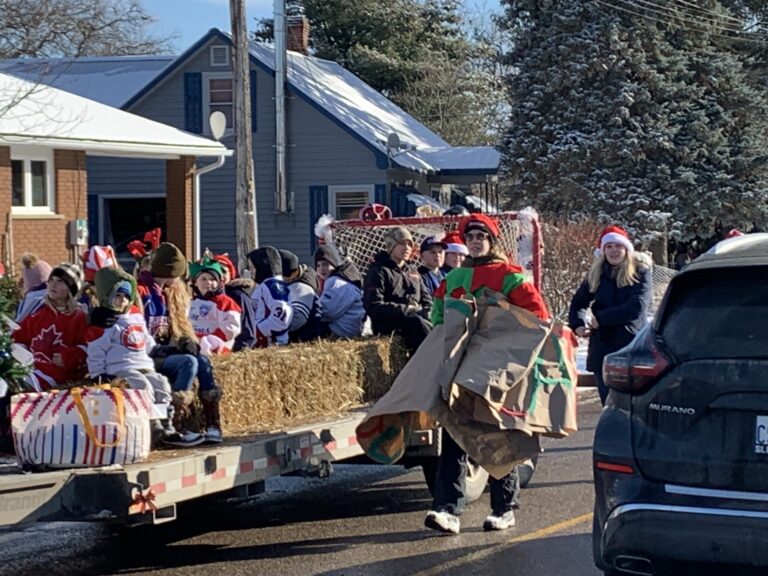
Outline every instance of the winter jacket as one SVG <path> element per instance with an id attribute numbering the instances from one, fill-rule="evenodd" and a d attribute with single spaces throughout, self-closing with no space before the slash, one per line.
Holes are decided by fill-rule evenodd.
<path id="1" fill-rule="evenodd" d="M 37 310 L 43 305 L 45 297 L 47 293 L 47 284 L 42 284 L 27 292 L 22 299 L 18 306 L 15 320 L 18 324 L 26 317 Z"/>
<path id="2" fill-rule="evenodd" d="M 251 295 L 255 285 L 252 279 L 236 278 L 228 283 L 225 287 L 225 293 L 237 303 L 241 310 L 241 329 L 239 334 L 235 338 L 233 346 L 233 351 L 252 348 L 256 346 L 255 308 Z"/>
<path id="3" fill-rule="evenodd" d="M 586 367 L 591 372 L 602 370 L 602 364 L 605 356 L 626 346 L 640 329 L 645 325 L 652 296 L 652 277 L 650 267 L 638 261 L 637 274 L 638 282 L 622 288 L 618 287 L 612 275 L 612 267 L 606 261 L 603 265 L 599 286 L 594 294 L 590 292 L 586 277 L 573 297 L 569 309 L 569 325 L 573 330 L 586 325 L 579 313 L 590 308 L 599 325 L 598 329 L 592 330 L 590 335 Z"/>
<path id="4" fill-rule="evenodd" d="M 290 302 L 293 314 L 289 331 L 290 341 L 295 342 L 304 342 L 317 339 L 320 335 L 320 320 L 318 314 L 318 284 L 315 271 L 302 265 L 300 276 L 289 285 Z"/>
<path id="5" fill-rule="evenodd" d="M 196 335 L 200 339 L 201 352 L 206 355 L 230 353 L 234 347 L 235 339 L 241 330 L 242 309 L 235 301 L 220 290 L 213 294 L 202 297 L 197 297 L 192 300 L 190 305 L 189 318 Z"/>
<path id="6" fill-rule="evenodd" d="M 437 273 L 433 272 L 424 265 L 419 265 L 418 271 L 422 278 L 423 284 L 432 296 L 433 296 L 440 284 L 447 274 L 442 268 L 438 269 Z"/>
<path id="7" fill-rule="evenodd" d="M 148 332 L 145 320 L 139 309 L 132 305 L 127 313 L 117 315 L 115 323 L 109 327 L 105 327 L 94 325 L 89 326 L 86 333 L 87 344 L 87 360 L 88 372 L 92 378 L 99 375 L 116 375 L 129 371 L 147 370 L 154 371 L 154 363 L 148 354 L 155 346 L 155 341 Z"/>
<path id="8" fill-rule="evenodd" d="M 256 347 L 262 348 L 271 345 L 283 345 L 288 343 L 288 331 L 291 323 L 293 311 L 290 305 L 290 296 L 287 284 L 283 281 L 282 276 L 275 276 L 266 279 L 255 287 L 251 295 L 254 305 L 255 312 L 254 321 L 256 340 Z"/>
<path id="9" fill-rule="evenodd" d="M 28 348 L 34 356 L 34 375 L 40 388 L 47 389 L 71 381 L 78 381 L 84 378 L 86 371 L 86 314 L 78 308 L 70 313 L 59 312 L 46 302 L 34 312 L 24 318 L 12 336 L 15 342 Z M 54 362 L 54 357 L 57 353 L 61 355 L 63 366 L 57 366 Z"/>
<path id="10" fill-rule="evenodd" d="M 149 332 L 155 339 L 164 343 L 167 341 L 170 335 L 170 326 L 166 301 L 165 297 L 159 284 L 158 285 L 150 271 L 144 271 L 140 273 L 137 285 L 137 289 L 143 305 L 145 318 Z"/>
<path id="11" fill-rule="evenodd" d="M 365 279 L 363 293 L 363 303 L 366 311 L 371 320 L 373 332 L 377 334 L 389 334 L 401 327 L 400 322 L 408 315 L 418 315 L 425 319 L 429 318 L 432 307 L 432 298 L 424 287 L 421 277 L 415 267 L 407 263 L 400 267 L 392 259 L 387 252 L 381 251 L 375 256 L 374 261 L 369 268 Z"/>
<path id="12" fill-rule="evenodd" d="M 435 294 L 432 316 L 432 324 L 438 325 L 443 323 L 444 301 L 446 296 L 457 298 L 470 294 L 476 297 L 481 296 L 486 289 L 504 295 L 509 303 L 532 312 L 542 319 L 548 319 L 549 315 L 546 306 L 537 288 L 525 278 L 522 268 L 490 256 L 472 259 L 468 258 L 462 267 L 453 269 L 442 283 Z"/>
<path id="13" fill-rule="evenodd" d="M 366 313 L 363 303 L 362 280 L 360 273 L 355 264 L 349 261 L 338 266 L 325 282 L 319 305 L 320 319 L 327 324 L 333 334 L 340 337 L 351 338 L 358 337 L 362 334 Z"/>

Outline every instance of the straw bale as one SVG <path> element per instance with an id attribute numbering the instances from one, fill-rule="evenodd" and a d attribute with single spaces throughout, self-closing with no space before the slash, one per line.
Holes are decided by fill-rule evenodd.
<path id="1" fill-rule="evenodd" d="M 233 435 L 268 431 L 340 414 L 347 410 L 376 400 L 386 392 L 407 360 L 407 354 L 399 338 L 380 337 L 355 340 L 327 340 L 263 349 L 248 350 L 213 359 L 214 375 L 224 392 L 221 404 L 222 424 L 225 434 Z M 198 408 L 191 425 L 202 424 Z"/>

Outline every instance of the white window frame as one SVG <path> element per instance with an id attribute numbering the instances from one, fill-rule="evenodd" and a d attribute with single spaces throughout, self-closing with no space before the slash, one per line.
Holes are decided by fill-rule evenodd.
<path id="1" fill-rule="evenodd" d="M 211 134 L 209 119 L 211 113 L 210 90 L 210 80 L 221 79 L 228 79 L 233 81 L 232 89 L 233 93 L 232 114 L 233 124 L 235 120 L 234 95 L 234 80 L 232 72 L 207 72 L 202 74 L 203 86 L 203 134 L 210 136 Z M 225 129 L 224 136 L 232 135 L 234 126 Z"/>
<path id="2" fill-rule="evenodd" d="M 54 152 L 52 148 L 47 148 L 19 145 L 21 146 L 11 146 L 11 161 L 23 161 L 24 185 L 24 206 L 11 206 L 11 214 L 33 214 L 48 215 L 55 214 L 55 177 Z M 31 161 L 41 161 L 46 163 L 45 178 L 47 197 L 45 206 L 32 206 L 31 173 Z"/>
<path id="3" fill-rule="evenodd" d="M 211 67 L 228 67 L 230 64 L 230 53 L 229 46 L 223 45 L 211 45 L 209 51 L 209 62 Z M 219 63 L 215 61 L 214 55 L 217 50 L 222 50 L 223 48 L 225 55 L 225 59 L 224 63 Z"/>
<path id="4" fill-rule="evenodd" d="M 349 192 L 368 192 L 368 203 L 373 203 L 375 200 L 375 185 L 371 184 L 364 184 L 360 185 L 328 185 L 328 199 L 329 213 L 336 219 L 336 198 L 338 193 Z"/>

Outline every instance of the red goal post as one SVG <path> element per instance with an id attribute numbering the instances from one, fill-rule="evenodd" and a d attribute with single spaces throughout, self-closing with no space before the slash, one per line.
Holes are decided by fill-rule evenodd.
<path id="1" fill-rule="evenodd" d="M 437 216 L 433 217 L 411 217 L 372 221 L 352 220 L 334 221 L 330 224 L 331 234 L 331 241 L 342 256 L 351 259 L 364 275 L 375 254 L 385 248 L 384 235 L 387 229 L 397 226 L 402 226 L 408 229 L 413 236 L 417 247 L 412 256 L 412 260 L 419 260 L 418 246 L 427 236 L 436 236 L 441 238 L 447 233 L 457 229 L 468 216 Z M 488 215 L 497 221 L 500 231 L 500 246 L 511 262 L 521 266 L 529 280 L 533 282 L 537 289 L 541 289 L 542 242 L 538 217 L 534 210 L 523 210 L 518 212 L 507 212 Z"/>

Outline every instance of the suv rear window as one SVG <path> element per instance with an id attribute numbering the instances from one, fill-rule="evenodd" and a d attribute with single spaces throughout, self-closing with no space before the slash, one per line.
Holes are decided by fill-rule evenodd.
<path id="1" fill-rule="evenodd" d="M 768 267 L 751 267 L 747 268 L 727 268 L 702 270 L 679 278 L 678 282 L 673 283 L 662 313 L 661 333 L 665 346 L 680 361 L 710 358 L 768 358 Z"/>

